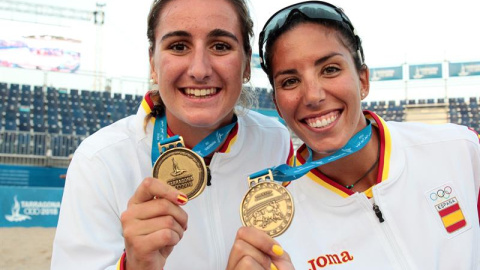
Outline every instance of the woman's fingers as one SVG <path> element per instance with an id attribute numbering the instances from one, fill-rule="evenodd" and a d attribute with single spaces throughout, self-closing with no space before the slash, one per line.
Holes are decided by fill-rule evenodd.
<path id="1" fill-rule="evenodd" d="M 275 270 L 276 266 L 272 264 L 273 258 L 280 257 L 285 253 L 278 243 L 264 232 L 252 227 L 243 227 L 238 230 L 236 238 L 230 254 L 227 269 L 258 269 L 273 269 Z"/>
<path id="2" fill-rule="evenodd" d="M 148 201 L 153 199 L 151 198 L 164 198 L 177 205 L 182 205 L 187 204 L 188 200 L 187 196 L 173 187 L 157 179 L 153 178 L 145 178 L 139 186 L 130 200 L 128 205 L 142 203 Z"/>

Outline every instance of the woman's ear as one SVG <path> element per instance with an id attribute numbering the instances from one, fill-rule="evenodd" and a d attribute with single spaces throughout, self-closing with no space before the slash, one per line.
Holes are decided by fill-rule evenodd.
<path id="1" fill-rule="evenodd" d="M 152 53 L 151 52 L 149 58 L 150 68 L 150 77 L 153 81 L 154 84 L 158 84 L 157 77 L 158 79 L 157 74 L 155 69 L 154 58 Z"/>
<path id="2" fill-rule="evenodd" d="M 243 75 L 244 83 L 250 81 L 251 75 L 251 53 L 247 55 L 247 60 Z"/>
<path id="3" fill-rule="evenodd" d="M 365 65 L 363 65 L 362 68 L 359 73 L 359 77 L 361 86 L 360 91 L 362 100 L 368 96 L 369 92 L 370 83 L 369 78 L 369 68 Z"/>

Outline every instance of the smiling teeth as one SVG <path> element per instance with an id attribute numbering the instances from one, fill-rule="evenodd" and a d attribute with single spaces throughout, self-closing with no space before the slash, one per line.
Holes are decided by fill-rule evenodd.
<path id="1" fill-rule="evenodd" d="M 199 97 L 203 97 L 212 95 L 216 94 L 217 90 L 216 88 L 200 89 L 196 89 L 186 88 L 185 90 L 185 94 L 191 96 Z"/>
<path id="2" fill-rule="evenodd" d="M 314 118 L 306 120 L 307 124 L 311 127 L 316 128 L 322 128 L 327 126 L 336 120 L 338 116 L 338 114 L 334 114 L 327 117 L 318 118 Z"/>

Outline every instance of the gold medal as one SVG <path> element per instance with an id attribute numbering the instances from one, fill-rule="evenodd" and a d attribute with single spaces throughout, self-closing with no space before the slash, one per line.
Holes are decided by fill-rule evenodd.
<path id="1" fill-rule="evenodd" d="M 189 200 L 190 200 L 200 195 L 205 188 L 207 180 L 207 169 L 203 158 L 193 151 L 187 148 L 183 147 L 183 140 L 180 136 L 180 143 L 177 141 L 167 144 L 159 146 L 161 154 L 155 163 L 153 169 L 153 177 L 154 177 L 172 186 L 186 194 Z M 164 148 L 168 149 L 163 154 L 161 148 Z M 170 148 L 168 147 L 173 145 L 178 147 Z"/>
<path id="2" fill-rule="evenodd" d="M 273 181 L 273 175 L 269 169 L 268 174 L 266 174 L 253 179 L 248 178 L 250 188 L 243 198 L 240 208 L 240 214 L 243 225 L 257 228 L 265 232 L 272 237 L 280 236 L 290 225 L 294 214 L 294 205 L 292 197 L 286 188 L 274 182 Z"/>

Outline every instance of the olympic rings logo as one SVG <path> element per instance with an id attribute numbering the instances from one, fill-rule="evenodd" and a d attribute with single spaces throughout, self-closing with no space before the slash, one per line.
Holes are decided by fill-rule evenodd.
<path id="1" fill-rule="evenodd" d="M 435 192 L 431 193 L 430 196 L 431 200 L 434 201 L 438 199 L 439 198 L 447 199 L 449 198 L 451 193 L 452 193 L 452 189 L 450 186 L 446 186 L 444 189 L 440 189 Z"/>

